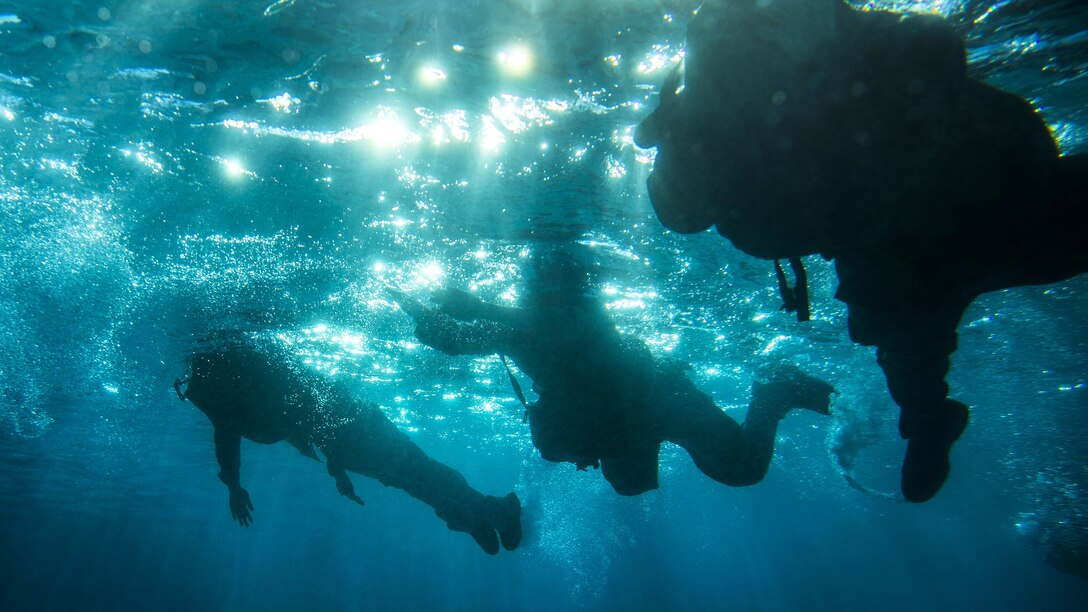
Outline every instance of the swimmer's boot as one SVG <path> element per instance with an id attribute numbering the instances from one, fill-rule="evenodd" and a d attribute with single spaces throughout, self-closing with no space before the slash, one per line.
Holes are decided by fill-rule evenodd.
<path id="1" fill-rule="evenodd" d="M 773 373 L 770 381 L 763 383 L 757 382 L 753 383 L 752 398 L 752 406 L 760 406 L 780 414 L 779 418 L 784 417 L 791 409 L 798 408 L 807 409 L 822 415 L 830 415 L 831 395 L 838 393 L 830 384 L 809 375 L 794 366 L 779 366 Z"/>
<path id="2" fill-rule="evenodd" d="M 481 521 L 473 528 L 469 532 L 478 545 L 489 555 L 494 555 L 498 553 L 499 549 L 499 541 L 494 528 L 486 523 Z"/>
<path id="3" fill-rule="evenodd" d="M 522 536 L 520 499 L 512 492 L 498 500 L 501 513 L 497 525 L 497 531 L 503 547 L 510 552 L 514 550 L 519 546 Z"/>
<path id="4" fill-rule="evenodd" d="M 920 431 L 908 439 L 908 445 L 902 471 L 902 493 L 908 501 L 919 503 L 927 501 L 936 495 L 943 485 L 950 471 L 949 455 L 952 445 L 963 433 L 968 423 L 969 411 L 967 406 L 955 400 L 945 399 L 946 405 L 936 418 Z"/>
<path id="5" fill-rule="evenodd" d="M 502 498 L 490 496 L 485 497 L 484 507 L 468 532 L 482 549 L 488 554 L 493 555 L 498 553 L 501 539 L 502 547 L 509 551 L 516 549 L 520 543 L 522 535 L 520 502 L 515 493 L 510 493 Z"/>

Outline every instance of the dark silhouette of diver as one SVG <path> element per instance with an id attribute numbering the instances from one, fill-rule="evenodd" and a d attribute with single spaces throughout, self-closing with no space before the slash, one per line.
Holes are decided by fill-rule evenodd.
<path id="1" fill-rule="evenodd" d="M 909 501 L 924 502 L 939 492 L 949 472 L 949 450 L 967 426 L 968 407 L 948 397 L 949 356 L 957 346 L 956 328 L 967 306 L 980 294 L 1011 287 L 1057 282 L 1088 270 L 1085 202 L 1088 198 L 1088 155 L 1061 156 L 1047 127 L 1026 100 L 967 77 L 964 43 L 949 24 L 939 16 L 853 10 L 839 0 L 709 0 L 690 23 L 684 64 L 665 81 L 658 108 L 636 129 L 635 143 L 658 150 L 647 188 L 656 213 L 665 227 L 687 234 L 712 227 L 748 255 L 775 260 L 818 254 L 834 260 L 839 283 L 836 297 L 847 304 L 850 338 L 875 348 L 891 395 L 900 408 L 899 432 L 908 442 L 902 473 L 902 492 Z"/>
<path id="2" fill-rule="evenodd" d="M 273 357 L 244 344 L 239 343 L 190 356 L 191 375 L 187 380 L 174 383 L 180 397 L 189 400 L 208 416 L 214 427 L 215 452 L 220 468 L 219 479 L 229 488 L 231 516 L 245 527 L 252 523 L 250 494 L 240 485 L 240 438 L 268 445 L 285 440 L 306 456 L 318 460 L 315 447 L 325 456 L 328 473 L 334 477 L 339 493 L 361 504 L 346 471 L 377 479 L 384 485 L 398 488 L 432 507 L 453 531 L 468 532 L 488 554 L 497 554 L 500 541 L 507 550 L 514 550 L 521 540 L 520 503 L 514 492 L 502 498 L 483 495 L 470 487 L 460 473 L 428 457 L 375 406 L 355 399 L 347 388 L 306 370 L 286 355 Z"/>
<path id="3" fill-rule="evenodd" d="M 560 249 L 538 258 L 521 308 L 490 305 L 462 291 L 450 289 L 433 294 L 440 309 L 430 309 L 399 291 L 391 290 L 401 306 L 416 322 L 416 334 L 420 341 L 449 355 L 508 355 L 532 381 L 539 400 L 528 404 L 511 373 L 516 392 L 525 405 L 533 443 L 546 461 L 574 463 L 579 469 L 596 466 L 619 495 L 636 495 L 658 488 L 658 459 L 661 442 L 670 441 L 686 449 L 699 469 L 710 478 L 731 486 L 753 485 L 764 477 L 771 461 L 778 423 L 792 408 L 805 408 L 827 416 L 833 387 L 790 367 L 781 368 L 769 382 L 754 384 L 751 404 L 743 425 L 728 416 L 685 375 L 686 365 L 655 359 L 640 340 L 620 333 L 590 292 L 587 268 L 568 253 Z"/>

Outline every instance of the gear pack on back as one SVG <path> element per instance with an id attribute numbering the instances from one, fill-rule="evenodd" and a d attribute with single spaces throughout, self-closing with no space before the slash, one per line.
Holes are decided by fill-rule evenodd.
<path id="1" fill-rule="evenodd" d="M 941 17 L 853 11 L 840 2 L 824 0 L 726 0 L 706 3 L 689 26 L 682 87 L 676 92 L 676 77 L 662 90 L 660 107 L 635 133 L 640 145 L 659 147 L 648 186 L 654 207 L 665 226 L 686 234 L 716 225 L 719 232 L 747 254 L 768 259 L 783 259 L 818 253 L 832 258 L 858 240 L 880 241 L 893 215 L 910 213 L 900 208 L 925 188 L 925 179 L 946 163 L 947 144 L 954 136 L 957 103 L 966 84 L 965 52 L 959 37 Z"/>

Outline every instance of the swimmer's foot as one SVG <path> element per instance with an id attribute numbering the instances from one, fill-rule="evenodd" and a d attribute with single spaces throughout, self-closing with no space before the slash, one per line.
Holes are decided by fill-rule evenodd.
<path id="1" fill-rule="evenodd" d="M 512 492 L 499 500 L 500 516 L 498 522 L 497 529 L 503 548 L 509 551 L 515 550 L 519 546 L 522 536 L 520 499 Z"/>
<path id="2" fill-rule="evenodd" d="M 824 415 L 830 415 L 831 395 L 838 393 L 830 384 L 807 374 L 793 366 L 781 366 L 774 371 L 772 379 L 767 383 L 754 382 L 753 387 L 753 405 L 758 404 L 780 411 L 783 416 L 792 408 L 802 408 Z"/>
<path id="3" fill-rule="evenodd" d="M 967 406 L 955 400 L 946 400 L 946 407 L 937 423 L 909 439 L 902 471 L 902 493 L 907 500 L 916 503 L 924 502 L 934 497 L 943 485 L 950 471 L 949 455 L 953 444 L 963 433 L 968 423 L 969 411 Z"/>
<path id="4" fill-rule="evenodd" d="M 469 531 L 469 532 L 478 545 L 489 555 L 496 555 L 499 551 L 499 540 L 494 528 L 490 525 L 482 521 Z"/>
<path id="5" fill-rule="evenodd" d="M 519 546 L 522 536 L 520 499 L 512 492 L 501 498 L 490 496 L 485 498 L 483 509 L 473 527 L 467 530 L 481 548 L 488 554 L 493 555 L 499 552 L 500 541 L 503 548 L 509 551 L 515 550 Z"/>

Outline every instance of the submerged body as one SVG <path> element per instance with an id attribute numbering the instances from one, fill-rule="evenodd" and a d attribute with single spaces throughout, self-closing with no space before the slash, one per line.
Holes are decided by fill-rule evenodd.
<path id="1" fill-rule="evenodd" d="M 828 415 L 832 387 L 791 368 L 765 384 L 756 383 L 746 420 L 741 425 L 727 415 L 685 375 L 685 365 L 654 359 L 641 340 L 621 334 L 594 301 L 577 299 L 526 308 L 508 308 L 487 304 L 463 292 L 450 290 L 435 295 L 442 309 L 428 309 L 400 293 L 397 299 L 417 323 L 416 334 L 422 342 L 449 355 L 508 355 L 531 380 L 539 400 L 526 406 L 533 443 L 546 461 L 574 463 L 579 469 L 596 466 L 620 495 L 635 495 L 658 488 L 658 459 L 661 443 L 670 441 L 686 449 L 700 470 L 714 480 L 732 486 L 748 486 L 763 479 L 772 458 L 777 424 L 792 408 L 805 408 Z"/>
<path id="2" fill-rule="evenodd" d="M 500 537 L 507 550 L 516 548 L 520 540 L 520 504 L 513 492 L 502 499 L 484 495 L 471 488 L 458 472 L 430 458 L 402 432 L 376 406 L 355 399 L 347 388 L 305 371 L 287 357 L 274 358 L 247 346 L 238 345 L 193 355 L 190 359 L 192 371 L 183 395 L 207 415 L 214 427 L 215 449 L 222 481 L 229 489 L 232 515 L 244 526 L 252 522 L 249 494 L 240 484 L 241 438 L 268 445 L 286 440 L 309 458 L 318 459 L 315 448 L 325 456 L 327 468 L 341 494 L 361 504 L 348 476 L 348 471 L 376 479 L 386 486 L 396 487 L 434 508 L 451 530 L 469 533 L 491 555 L 498 551 Z"/>
<path id="3" fill-rule="evenodd" d="M 900 435 L 909 441 L 901 485 L 906 499 L 920 503 L 935 495 L 948 475 L 950 448 L 966 427 L 968 407 L 948 397 L 949 355 L 956 350 L 956 328 L 967 306 L 981 293 L 1022 285 L 1056 282 L 1088 270 L 1085 204 L 1088 200 L 1088 156 L 1061 157 L 1045 124 L 1025 100 L 967 77 L 963 41 L 940 17 L 853 10 L 838 0 L 805 0 L 806 10 L 817 10 L 820 20 L 798 12 L 799 0 L 708 2 L 690 24 L 684 91 L 676 93 L 676 76 L 663 90 L 660 107 L 637 128 L 636 142 L 659 151 L 647 186 L 657 214 L 665 226 L 687 234 L 716 226 L 718 232 L 750 255 L 772 259 L 818 254 L 833 260 L 840 283 L 836 297 L 847 304 L 850 338 L 875 348 L 893 398 L 901 408 Z M 787 35 L 812 23 L 820 25 L 804 38 L 808 47 Z"/>

